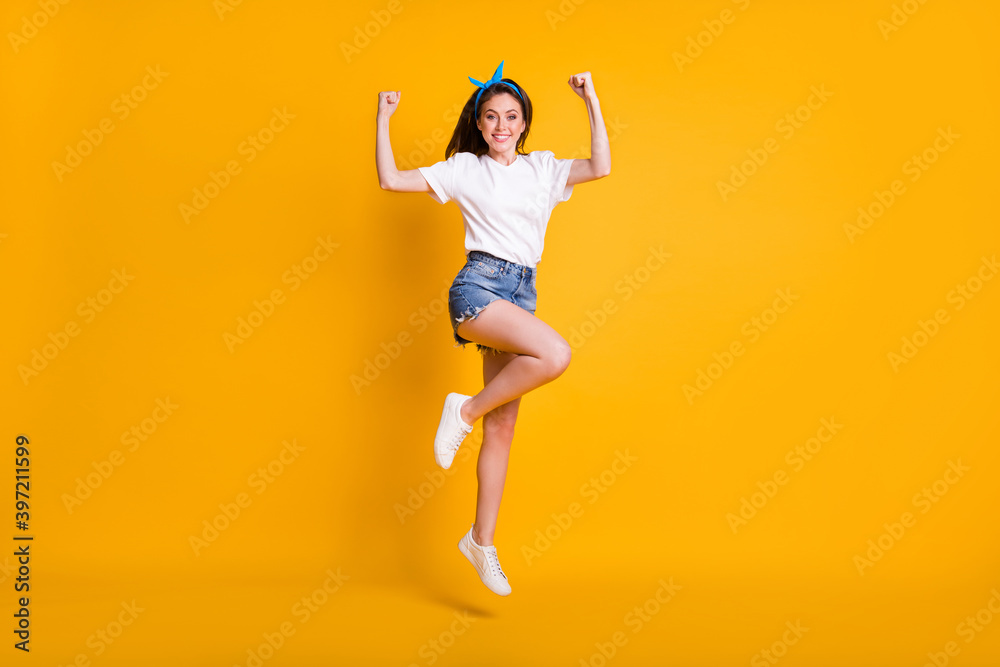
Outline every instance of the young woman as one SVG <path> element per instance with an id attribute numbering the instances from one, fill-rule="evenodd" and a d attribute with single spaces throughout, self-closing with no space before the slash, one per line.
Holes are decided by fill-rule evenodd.
<path id="1" fill-rule="evenodd" d="M 459 550 L 473 563 L 482 582 L 495 593 L 507 596 L 511 590 L 493 542 L 521 395 L 561 376 L 569 364 L 572 350 L 565 338 L 534 315 L 536 303 L 535 277 L 549 217 L 555 205 L 570 198 L 574 185 L 610 175 L 609 140 L 589 71 L 571 76 L 568 85 L 586 101 L 591 130 L 591 159 L 556 159 L 551 151 L 522 152 L 532 119 L 532 106 L 526 91 L 512 80 L 502 77 L 503 61 L 485 84 L 468 77 L 477 87 L 466 102 L 445 153 L 446 160 L 427 167 L 401 171 L 396 168 L 389 137 L 389 119 L 398 107 L 401 91 L 380 91 L 377 116 L 376 163 L 381 189 L 398 192 L 427 192 L 440 204 L 455 199 L 464 217 L 466 261 L 449 290 L 449 308 L 456 347 L 474 341 L 483 358 L 484 388 L 474 396 L 448 393 L 434 443 L 435 461 L 446 470 L 477 419 L 483 418 L 483 441 L 477 466 L 478 488 L 476 520 L 459 542 Z"/>

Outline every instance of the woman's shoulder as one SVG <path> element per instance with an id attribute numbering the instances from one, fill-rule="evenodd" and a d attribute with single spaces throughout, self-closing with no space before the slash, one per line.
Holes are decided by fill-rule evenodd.
<path id="1" fill-rule="evenodd" d="M 473 164 L 479 160 L 472 152 L 455 152 L 451 155 L 428 166 L 420 167 L 422 169 L 436 170 L 441 169 L 469 169 L 473 168 Z"/>
<path id="2" fill-rule="evenodd" d="M 522 155 L 526 159 L 531 162 L 539 163 L 554 158 L 554 153 L 550 150 L 534 150 Z"/>
<path id="3" fill-rule="evenodd" d="M 471 167 L 473 164 L 478 163 L 479 159 L 474 153 L 466 151 L 454 152 L 442 162 L 455 166 Z"/>

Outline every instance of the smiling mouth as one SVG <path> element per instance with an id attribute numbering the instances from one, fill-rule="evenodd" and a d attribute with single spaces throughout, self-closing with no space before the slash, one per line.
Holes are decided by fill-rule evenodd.
<path id="1" fill-rule="evenodd" d="M 502 143 L 509 139 L 511 135 L 507 134 L 508 135 L 500 135 L 492 134 L 493 137 L 497 142 Z"/>

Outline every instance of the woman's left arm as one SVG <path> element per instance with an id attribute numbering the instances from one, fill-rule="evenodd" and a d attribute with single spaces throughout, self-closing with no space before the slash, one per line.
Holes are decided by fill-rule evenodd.
<path id="1" fill-rule="evenodd" d="M 591 133 L 591 157 L 587 159 L 574 159 L 566 185 L 572 185 L 605 177 L 609 175 L 611 170 L 611 161 L 609 139 L 590 72 L 588 71 L 571 76 L 568 83 L 571 87 L 586 103 L 589 118 Z"/>

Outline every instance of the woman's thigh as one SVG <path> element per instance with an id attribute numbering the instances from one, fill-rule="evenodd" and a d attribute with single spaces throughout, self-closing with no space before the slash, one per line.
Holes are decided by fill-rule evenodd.
<path id="1" fill-rule="evenodd" d="M 568 344 L 558 332 L 546 323 L 528 311 L 504 299 L 498 299 L 492 302 L 473 319 L 461 321 L 456 330 L 459 336 L 505 352 L 542 357 L 559 346 Z"/>

